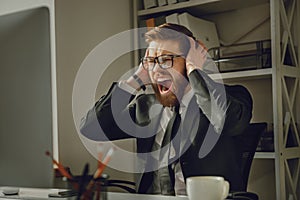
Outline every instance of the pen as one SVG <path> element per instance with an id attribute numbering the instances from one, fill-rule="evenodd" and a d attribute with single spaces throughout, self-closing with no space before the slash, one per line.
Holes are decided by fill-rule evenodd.
<path id="1" fill-rule="evenodd" d="M 113 153 L 114 153 L 114 149 L 115 148 L 111 147 L 105 157 L 102 163 L 99 160 L 100 164 L 97 169 L 97 170 L 94 174 L 93 178 L 96 179 L 100 177 L 101 177 L 102 174 L 106 166 L 110 160 Z"/>
<path id="2" fill-rule="evenodd" d="M 46 155 L 50 157 L 51 158 L 53 163 L 57 166 L 60 173 L 65 177 L 69 179 L 72 179 L 73 178 L 71 174 L 66 170 L 64 166 L 54 159 L 54 158 L 49 151 L 46 151 Z"/>

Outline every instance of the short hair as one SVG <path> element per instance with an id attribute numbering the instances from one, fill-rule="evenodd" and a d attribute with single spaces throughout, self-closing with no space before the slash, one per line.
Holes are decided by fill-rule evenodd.
<path id="1" fill-rule="evenodd" d="M 145 33 L 146 42 L 150 43 L 151 41 L 162 40 L 170 40 L 179 41 L 181 50 L 183 50 L 184 56 L 186 56 L 190 48 L 190 44 L 188 39 L 186 36 L 193 38 L 195 41 L 195 38 L 190 30 L 183 26 L 178 24 L 169 23 L 165 23 L 161 25 L 157 27 L 156 27 Z"/>
<path id="2" fill-rule="evenodd" d="M 167 28 L 175 31 L 180 32 L 184 34 L 189 37 L 193 38 L 195 41 L 196 39 L 193 34 L 189 29 L 184 26 L 177 24 L 169 23 L 165 23 L 157 27 L 162 28 Z"/>

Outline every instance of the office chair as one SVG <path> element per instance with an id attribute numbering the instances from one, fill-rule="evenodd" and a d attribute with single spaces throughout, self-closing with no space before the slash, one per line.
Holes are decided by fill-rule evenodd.
<path id="1" fill-rule="evenodd" d="M 239 145 L 239 149 L 241 154 L 240 156 L 241 170 L 242 176 L 244 183 L 244 187 L 242 191 L 231 193 L 228 197 L 236 200 L 248 199 L 253 200 L 257 200 L 259 199 L 257 194 L 251 192 L 247 192 L 248 179 L 249 177 L 251 167 L 255 152 L 262 134 L 266 130 L 267 126 L 267 123 L 263 122 L 259 123 L 251 123 L 246 129 L 242 135 L 236 136 L 237 142 Z"/>
<path id="2" fill-rule="evenodd" d="M 239 141 L 240 141 L 241 146 L 240 147 L 242 152 L 241 163 L 242 174 L 245 185 L 244 190 L 245 191 L 247 190 L 248 180 L 252 163 L 258 144 L 261 137 L 262 133 L 266 131 L 267 125 L 267 123 L 263 122 L 261 123 L 254 123 L 250 124 L 243 134 L 239 136 L 237 136 Z"/>
<path id="3" fill-rule="evenodd" d="M 123 180 L 119 180 L 109 179 L 106 182 L 106 187 L 116 187 L 124 190 L 130 193 L 136 193 L 135 187 L 135 183 L 130 181 Z"/>

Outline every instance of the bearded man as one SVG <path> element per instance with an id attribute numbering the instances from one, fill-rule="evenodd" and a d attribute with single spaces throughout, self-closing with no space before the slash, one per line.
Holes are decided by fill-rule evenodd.
<path id="1" fill-rule="evenodd" d="M 139 168 L 141 172 L 137 178 L 136 185 L 138 193 L 174 195 L 186 194 L 185 179 L 191 176 L 222 176 L 229 182 L 231 191 L 239 191 L 245 185 L 243 181 L 238 158 L 241 152 L 238 151 L 235 136 L 242 134 L 249 123 L 252 116 L 252 99 L 247 89 L 239 85 L 226 85 L 213 81 L 202 69 L 209 59 L 206 49 L 201 42 L 197 41 L 189 30 L 181 25 L 166 23 L 147 32 L 145 36 L 149 45 L 139 67 L 131 77 L 113 84 L 106 95 L 102 96 L 82 120 L 81 132 L 85 137 L 97 141 L 105 141 L 129 138 L 136 138 Z"/>

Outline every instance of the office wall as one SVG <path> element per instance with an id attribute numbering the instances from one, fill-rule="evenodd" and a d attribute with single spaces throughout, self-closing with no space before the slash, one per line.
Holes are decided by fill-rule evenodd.
<path id="1" fill-rule="evenodd" d="M 81 64 L 85 58 L 96 45 L 113 35 L 132 28 L 132 18 L 131 14 L 132 6 L 131 0 L 72 0 L 55 0 L 56 24 L 57 68 L 58 104 L 58 120 L 59 142 L 59 159 L 65 166 L 69 166 L 74 174 L 80 174 L 83 168 L 85 163 L 89 162 L 92 173 L 96 166 L 97 162 L 84 147 L 79 137 L 74 125 L 72 111 L 72 93 L 74 80 L 77 72 Z M 118 79 L 120 75 L 132 67 L 132 59 L 130 55 L 124 55 L 113 62 L 105 72 L 99 83 L 97 97 L 106 92 L 111 82 Z M 132 175 L 110 169 L 107 169 L 111 176 L 125 179 L 131 179 Z M 122 147 L 131 149 L 133 144 L 132 140 L 119 143 Z M 103 67 L 99 62 L 99 68 Z M 120 160 L 120 163 L 128 161 Z"/>

